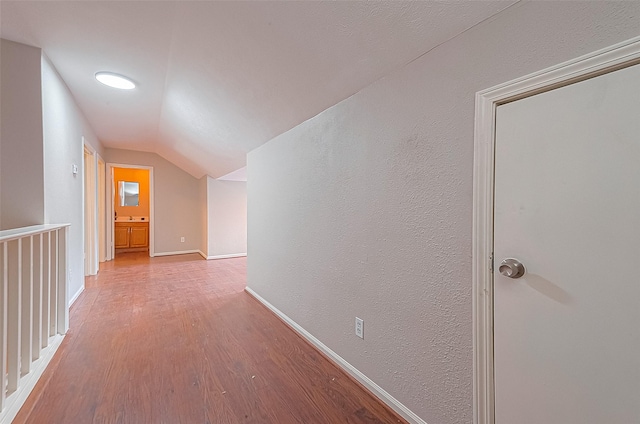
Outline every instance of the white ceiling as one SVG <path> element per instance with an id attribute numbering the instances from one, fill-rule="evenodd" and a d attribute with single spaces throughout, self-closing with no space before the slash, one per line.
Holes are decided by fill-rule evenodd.
<path id="1" fill-rule="evenodd" d="M 318 2 L 108 1 L 2 1 L 0 5 L 1 36 L 7 39 L 41 47 L 62 76 L 103 144 L 108 147 L 156 152 L 198 178 L 205 174 L 216 178 L 245 166 L 247 152 L 357 92 L 369 84 L 510 5 L 515 1 Z M 129 76 L 139 85 L 132 91 L 114 90 L 100 84 L 93 78 L 97 71 L 110 71 Z"/>

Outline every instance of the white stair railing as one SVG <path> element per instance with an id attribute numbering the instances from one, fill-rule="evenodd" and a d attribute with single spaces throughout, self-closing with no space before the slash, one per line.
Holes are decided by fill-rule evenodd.
<path id="1" fill-rule="evenodd" d="M 52 358 L 68 329 L 69 315 L 67 286 L 68 258 L 68 241 L 69 224 L 48 224 L 0 231 L 0 377 L 0 424 L 8 424 L 13 420 Z"/>

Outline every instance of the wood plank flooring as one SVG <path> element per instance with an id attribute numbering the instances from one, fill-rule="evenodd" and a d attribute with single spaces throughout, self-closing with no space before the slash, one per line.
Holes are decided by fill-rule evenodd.
<path id="1" fill-rule="evenodd" d="M 13 423 L 59 424 L 110 423 L 144 424 L 239 423 L 406 423 L 317 351 L 253 298 L 243 291 L 246 283 L 246 258 L 205 261 L 195 254 L 149 259 L 145 253 L 120 254 L 115 261 L 102 264 L 99 276 L 86 278 L 86 288 L 72 308 L 70 314 L 71 327 L 56 356 Z"/>

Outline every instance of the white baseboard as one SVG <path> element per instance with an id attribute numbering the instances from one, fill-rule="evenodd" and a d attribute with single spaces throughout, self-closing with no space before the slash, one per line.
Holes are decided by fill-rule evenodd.
<path id="1" fill-rule="evenodd" d="M 290 327 L 299 334 L 310 342 L 314 346 L 328 357 L 337 365 L 358 381 L 374 394 L 378 398 L 410 423 L 413 424 L 427 424 L 427 423 L 365 375 L 316 338 L 290 318 L 251 289 L 246 286 L 245 291 L 269 309 Z"/>
<path id="2" fill-rule="evenodd" d="M 200 253 L 198 249 L 194 250 L 175 251 L 169 252 L 158 252 L 154 253 L 154 257 L 163 256 L 180 255 L 185 254 Z"/>
<path id="3" fill-rule="evenodd" d="M 71 307 L 73 303 L 77 300 L 80 295 L 85 289 L 84 284 L 83 284 L 79 290 L 75 293 L 69 301 L 69 307 Z"/>
<path id="4" fill-rule="evenodd" d="M 248 253 L 241 253 L 229 254 L 221 255 L 207 256 L 206 254 L 199 250 L 198 252 L 203 258 L 208 260 L 223 259 L 233 258 L 242 257 L 246 257 Z"/>
<path id="5" fill-rule="evenodd" d="M 55 354 L 64 338 L 64 335 L 56 335 L 50 339 L 49 346 L 41 351 L 41 355 L 39 359 L 33 362 L 31 372 L 20 378 L 17 390 L 7 397 L 4 410 L 0 414 L 0 424 L 10 424 L 18 413 Z"/>

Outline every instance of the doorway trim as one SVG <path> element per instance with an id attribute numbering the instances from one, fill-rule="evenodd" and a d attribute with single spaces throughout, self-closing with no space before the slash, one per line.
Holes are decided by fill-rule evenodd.
<path id="1" fill-rule="evenodd" d="M 98 234 L 97 211 L 97 150 L 86 141 L 82 135 L 83 155 L 82 168 L 83 210 L 83 227 L 84 259 L 83 257 L 84 276 L 96 275 L 99 269 L 98 256 Z"/>
<path id="2" fill-rule="evenodd" d="M 102 157 L 97 153 L 97 159 L 98 165 L 97 169 L 98 179 L 98 241 L 99 244 L 98 249 L 98 264 L 106 261 L 106 257 L 107 246 L 106 239 L 106 181 L 106 163 Z"/>
<path id="3" fill-rule="evenodd" d="M 115 187 L 113 179 L 114 177 L 113 168 L 120 168 L 144 169 L 149 171 L 149 256 L 154 258 L 155 254 L 154 241 L 155 235 L 154 192 L 154 175 L 152 166 L 113 163 L 109 162 L 106 165 L 107 178 L 106 179 L 106 193 L 110 200 L 106 202 L 107 210 L 107 242 L 106 261 L 113 260 L 115 256 L 114 237 L 114 226 L 115 222 L 114 215 L 114 205 Z"/>
<path id="4" fill-rule="evenodd" d="M 640 36 L 543 70 L 476 93 L 474 141 L 473 199 L 472 272 L 473 361 L 473 423 L 478 424 L 494 424 L 495 420 L 493 330 L 493 264 L 494 168 L 496 113 L 497 106 L 640 63 Z"/>

